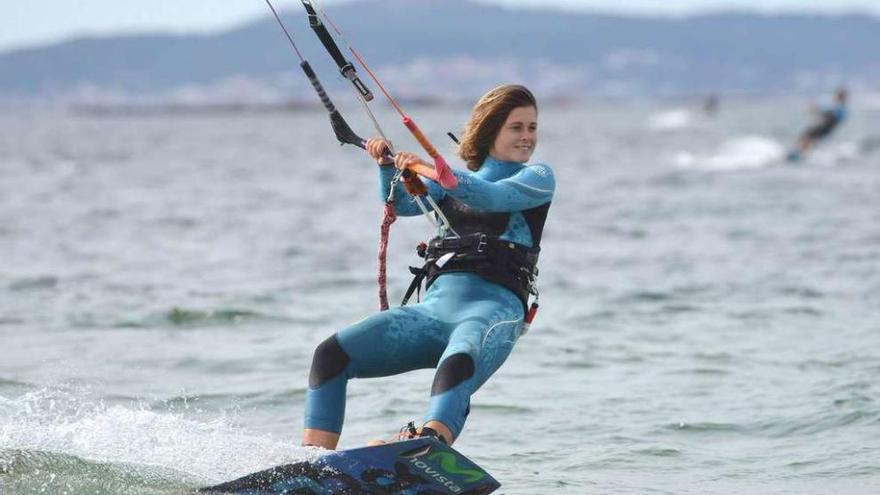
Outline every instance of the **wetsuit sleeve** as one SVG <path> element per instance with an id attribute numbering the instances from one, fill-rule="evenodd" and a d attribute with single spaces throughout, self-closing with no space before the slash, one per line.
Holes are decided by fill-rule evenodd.
<path id="1" fill-rule="evenodd" d="M 551 201 L 555 188 L 555 178 L 552 170 L 548 165 L 538 164 L 525 167 L 518 173 L 508 178 L 495 182 L 486 181 L 470 173 L 457 170 L 452 171 L 458 180 L 458 187 L 447 191 L 449 195 L 469 206 L 480 210 L 498 212 L 509 212 L 527 210 L 541 205 Z"/>
<path id="2" fill-rule="evenodd" d="M 395 213 L 399 216 L 414 216 L 422 213 L 415 200 L 406 190 L 402 183 L 399 182 L 395 187 L 394 203 L 395 207 Z M 390 183 L 395 173 L 396 168 L 392 166 L 379 166 L 380 172 L 380 199 L 384 202 L 388 197 L 390 190 Z M 428 194 L 434 199 L 439 202 L 445 194 L 445 191 L 435 182 L 425 178 L 421 178 L 428 190 Z M 430 212 L 433 207 L 426 201 L 422 201 Z"/>

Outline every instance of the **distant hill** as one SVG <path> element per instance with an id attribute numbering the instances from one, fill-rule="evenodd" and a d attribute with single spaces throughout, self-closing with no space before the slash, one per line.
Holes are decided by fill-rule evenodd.
<path id="1" fill-rule="evenodd" d="M 827 89 L 837 83 L 875 85 L 880 78 L 880 20 L 869 16 L 767 15 L 733 13 L 677 18 L 628 17 L 547 10 L 514 10 L 463 0 L 365 0 L 326 9 L 356 46 L 399 94 L 412 97 L 468 98 L 501 81 L 521 81 L 546 94 L 566 97 L 587 94 L 637 95 L 721 92 L 766 92 Z M 127 102 L 140 99 L 171 101 L 264 101 L 308 97 L 309 88 L 298 70 L 296 59 L 268 12 L 266 19 L 213 35 L 187 36 L 155 34 L 76 39 L 53 45 L 0 53 L 0 100 L 40 100 L 100 102 Z M 304 11 L 294 8 L 282 14 L 300 46 L 333 92 L 351 94 L 337 79 L 335 69 L 308 27 Z"/>

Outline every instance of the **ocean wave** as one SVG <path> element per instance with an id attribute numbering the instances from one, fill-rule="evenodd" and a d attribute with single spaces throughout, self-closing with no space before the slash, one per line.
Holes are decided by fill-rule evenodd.
<path id="1" fill-rule="evenodd" d="M 9 290 L 14 291 L 23 291 L 40 290 L 53 289 L 57 287 L 60 280 L 54 276 L 47 275 L 43 276 L 24 277 L 14 280 L 9 284 Z"/>
<path id="2" fill-rule="evenodd" d="M 694 113 L 686 109 L 673 109 L 667 111 L 661 112 L 650 116 L 647 122 L 647 127 L 652 130 L 659 131 L 667 131 L 684 129 L 693 125 L 695 121 Z"/>
<path id="3" fill-rule="evenodd" d="M 181 327 L 204 327 L 237 325 L 255 322 L 295 322 L 295 319 L 284 316 L 267 314 L 251 310 L 231 308 L 226 309 L 206 310 L 179 307 L 175 307 L 163 313 L 151 315 L 138 320 L 124 320 L 111 325 L 116 328 L 137 328 L 141 329 L 158 328 L 164 328 L 168 326 Z"/>
<path id="4" fill-rule="evenodd" d="M 855 410 L 831 412 L 821 416 L 813 415 L 794 417 L 782 417 L 742 423 L 714 422 L 682 422 L 664 425 L 664 430 L 680 433 L 695 434 L 734 434 L 746 436 L 765 438 L 786 438 L 798 436 L 810 436 L 847 427 L 872 426 L 880 423 L 880 411 L 875 410 L 855 409 Z"/>
<path id="5" fill-rule="evenodd" d="M 6 489 L 9 494 L 51 493 L 75 495 L 113 495 L 122 493 L 134 495 L 154 495 L 180 493 L 197 487 L 202 483 L 199 479 L 167 467 L 96 461 L 73 455 L 35 450 L 0 450 L 0 486 Z"/>

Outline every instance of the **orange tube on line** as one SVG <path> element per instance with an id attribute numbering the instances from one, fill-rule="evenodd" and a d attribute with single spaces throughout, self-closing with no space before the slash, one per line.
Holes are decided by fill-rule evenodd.
<path id="1" fill-rule="evenodd" d="M 414 169 L 413 170 L 420 174 L 433 180 L 445 189 L 452 189 L 458 186 L 457 179 L 444 159 L 436 150 L 414 122 L 408 117 L 404 117 L 403 122 L 423 148 L 434 160 L 434 167 L 430 175 L 426 174 Z"/>
<path id="2" fill-rule="evenodd" d="M 401 181 L 409 194 L 415 196 L 425 196 L 427 193 L 427 188 L 418 176 L 410 170 L 407 170 L 402 173 Z M 386 158 L 393 159 L 394 157 L 390 150 L 386 147 L 382 154 Z M 362 141 L 361 147 L 366 150 L 366 141 Z"/>
<path id="3" fill-rule="evenodd" d="M 413 121 L 409 117 L 405 117 L 403 120 L 404 125 L 408 128 L 415 138 L 430 157 L 436 159 L 439 154 L 427 138 Z"/>
<path id="4" fill-rule="evenodd" d="M 408 165 L 407 169 L 412 171 L 420 175 L 432 180 L 437 180 L 437 175 L 436 170 L 432 167 L 422 162 Z"/>

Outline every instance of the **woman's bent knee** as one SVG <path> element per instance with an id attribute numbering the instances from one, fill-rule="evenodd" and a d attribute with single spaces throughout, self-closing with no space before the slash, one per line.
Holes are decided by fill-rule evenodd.
<path id="1" fill-rule="evenodd" d="M 344 351 L 340 345 L 336 335 L 335 334 L 319 344 L 314 353 L 309 379 L 309 387 L 313 389 L 319 388 L 323 384 L 337 376 L 345 370 L 350 361 L 349 355 Z"/>
<path id="2" fill-rule="evenodd" d="M 468 353 L 456 353 L 443 360 L 443 361 L 437 369 L 432 387 L 431 394 L 433 396 L 439 395 L 457 386 L 473 377 L 475 370 L 475 366 L 473 358 Z"/>

